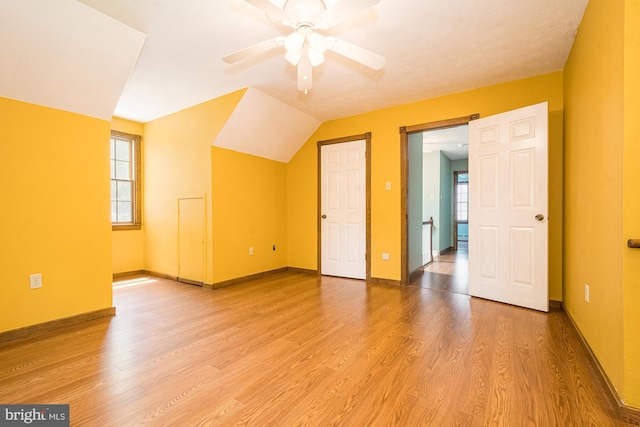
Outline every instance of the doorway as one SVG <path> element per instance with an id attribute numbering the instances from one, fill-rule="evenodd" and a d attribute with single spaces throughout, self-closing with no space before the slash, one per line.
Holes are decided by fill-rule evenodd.
<path id="1" fill-rule="evenodd" d="M 421 273 L 418 271 L 411 276 L 410 285 L 455 293 L 468 294 L 468 187 L 469 183 L 468 160 L 469 125 L 463 124 L 456 126 L 429 130 L 422 133 L 412 134 L 409 138 L 409 218 L 412 218 L 412 206 L 419 205 L 422 217 L 433 223 L 433 228 L 427 229 L 430 234 L 432 255 L 430 263 L 425 263 Z M 410 254 L 415 243 L 414 230 L 410 225 L 409 230 Z M 417 169 L 423 177 L 415 177 Z M 426 248 L 423 242 L 423 253 Z"/>
<path id="2" fill-rule="evenodd" d="M 424 214 L 422 207 L 424 198 L 442 203 L 434 220 L 435 229 L 434 234 L 434 251 L 438 256 L 447 249 L 453 249 L 453 192 L 444 194 L 440 190 L 424 195 L 422 179 L 418 184 L 415 178 L 415 168 L 422 168 L 423 147 L 416 148 L 416 144 L 409 141 L 422 140 L 422 134 L 428 131 L 449 129 L 465 125 L 478 118 L 478 114 L 468 116 L 400 128 L 401 140 L 401 244 L 402 257 L 401 284 L 408 284 L 413 279 L 424 274 L 425 269 L 422 262 L 422 253 L 415 248 L 419 247 L 417 239 L 423 240 L 422 236 L 412 231 L 422 227 Z M 450 190 L 453 185 L 453 178 L 450 165 L 444 168 L 443 180 L 447 180 Z M 419 155 L 420 161 L 416 160 Z M 443 228 L 442 223 L 446 224 Z"/>
<path id="3" fill-rule="evenodd" d="M 370 231 L 371 193 L 370 189 L 371 175 L 370 171 L 371 161 L 371 133 L 364 134 L 318 142 L 318 210 L 317 214 L 318 236 L 318 274 L 370 280 Z"/>

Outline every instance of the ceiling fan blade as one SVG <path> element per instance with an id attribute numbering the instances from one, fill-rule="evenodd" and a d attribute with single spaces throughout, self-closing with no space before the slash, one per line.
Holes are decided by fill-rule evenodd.
<path id="1" fill-rule="evenodd" d="M 379 0 L 342 0 L 333 6 L 328 8 L 326 12 L 323 15 L 323 19 L 329 27 L 339 22 L 360 11 L 371 7 L 379 3 Z"/>
<path id="2" fill-rule="evenodd" d="M 243 0 L 247 3 L 262 11 L 269 17 L 278 21 L 286 21 L 287 17 L 283 10 L 279 8 L 269 1 L 267 0 Z"/>
<path id="3" fill-rule="evenodd" d="M 374 70 L 380 70 L 386 63 L 386 58 L 378 54 L 350 43 L 333 37 L 327 37 L 327 38 L 329 44 L 328 49 L 348 58 L 360 63 Z"/>
<path id="4" fill-rule="evenodd" d="M 277 37 L 256 44 L 223 57 L 223 60 L 228 63 L 231 64 L 247 59 L 251 57 L 270 50 L 277 47 L 283 46 L 285 41 L 285 37 Z"/>

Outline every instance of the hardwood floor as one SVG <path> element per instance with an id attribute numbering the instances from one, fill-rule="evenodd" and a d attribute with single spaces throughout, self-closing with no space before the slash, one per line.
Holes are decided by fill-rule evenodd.
<path id="1" fill-rule="evenodd" d="M 564 312 L 546 314 L 456 294 L 411 286 L 368 285 L 359 281 L 286 272 L 212 291 L 163 279 L 141 277 L 115 283 L 114 298 L 118 316 L 76 326 L 35 339 L 0 345 L 0 403 L 69 403 L 71 410 L 71 425 L 106 426 L 194 426 L 198 425 L 317 426 L 365 426 L 369 425 L 432 426 L 606 426 L 627 425 L 618 421 L 578 338 Z"/>
<path id="2" fill-rule="evenodd" d="M 423 272 L 412 280 L 411 285 L 437 290 L 464 294 L 468 294 L 468 247 L 465 242 L 460 242 L 458 250 L 448 250 L 444 253 L 434 258 L 434 261 L 423 268 Z"/>

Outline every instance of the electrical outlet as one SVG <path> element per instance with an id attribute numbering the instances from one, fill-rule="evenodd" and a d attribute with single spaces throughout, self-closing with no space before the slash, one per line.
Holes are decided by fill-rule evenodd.
<path id="1" fill-rule="evenodd" d="M 585 300 L 586 302 L 590 302 L 590 288 L 588 284 L 585 284 L 585 290 L 584 288 L 585 296 Z"/>
<path id="2" fill-rule="evenodd" d="M 42 282 L 42 276 L 39 272 L 38 274 L 32 274 L 29 276 L 30 280 L 30 289 L 35 289 L 42 288 L 43 283 Z"/>
<path id="3" fill-rule="evenodd" d="M 389 253 L 382 253 L 382 259 L 385 260 L 389 260 L 390 258 L 390 257 Z"/>
<path id="4" fill-rule="evenodd" d="M 249 255 L 252 256 L 253 256 L 254 252 L 254 251 L 253 247 L 249 247 Z"/>

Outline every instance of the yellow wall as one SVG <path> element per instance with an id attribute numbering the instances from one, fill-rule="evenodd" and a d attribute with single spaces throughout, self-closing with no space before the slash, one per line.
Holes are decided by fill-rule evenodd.
<path id="1" fill-rule="evenodd" d="M 287 257 L 286 164 L 220 148 L 213 147 L 212 152 L 213 224 L 213 283 L 286 267 Z M 253 255 L 249 255 L 249 247 L 253 247 Z M 276 244 L 276 250 L 271 249 Z"/>
<path id="2" fill-rule="evenodd" d="M 317 270 L 317 196 L 317 148 L 314 142 L 326 138 L 318 138 L 318 130 L 312 136 L 299 150 L 287 165 L 287 208 L 288 228 L 287 233 L 288 245 L 288 266 L 293 267 L 313 270 Z M 317 130 L 323 129 L 322 124 Z M 358 134 L 358 132 L 351 132 L 351 134 Z"/>
<path id="3" fill-rule="evenodd" d="M 139 230 L 118 230 L 112 232 L 112 269 L 114 274 L 143 270 L 144 268 L 144 242 L 143 229 Z M 135 122 L 115 117 L 111 121 L 111 130 L 118 131 L 141 136 L 142 140 L 141 144 L 144 145 L 144 124 Z M 144 170 L 144 160 L 141 164 Z M 144 181 L 142 186 L 144 195 Z M 142 171 L 141 176 L 144 176 Z"/>
<path id="4" fill-rule="evenodd" d="M 640 31 L 637 24 L 640 19 L 640 9 L 636 0 L 591 0 L 589 4 L 565 69 L 565 304 L 626 405 L 640 407 L 640 316 L 637 309 L 640 298 L 638 279 L 640 275 L 640 252 L 626 248 L 626 239 L 640 236 L 640 176 L 637 166 L 640 161 L 640 132 L 637 126 L 637 118 L 640 113 L 640 87 L 636 81 L 640 71 Z M 584 300 L 584 284 L 590 284 L 590 303 Z"/>
<path id="5" fill-rule="evenodd" d="M 0 97 L 0 142 L 0 159 L 4 160 L 0 172 L 0 182 L 2 186 L 2 208 L 0 212 L 0 269 L 2 276 L 0 283 L 0 332 L 88 312 L 111 307 L 111 230 L 109 200 L 109 122 Z M 35 290 L 29 290 L 29 274 L 42 273 L 43 288 Z"/>
<path id="6" fill-rule="evenodd" d="M 372 258 L 371 273 L 374 278 L 400 280 L 400 142 L 399 127 L 458 117 L 478 113 L 483 117 L 545 101 L 549 102 L 549 124 L 550 224 L 550 280 L 549 295 L 551 299 L 562 300 L 562 135 L 563 131 L 562 118 L 563 110 L 562 72 L 549 74 L 445 96 L 323 123 L 287 166 L 288 215 L 289 221 L 289 266 L 311 269 L 317 269 L 317 154 L 316 141 L 372 132 L 372 209 L 371 216 Z M 390 261 L 383 261 L 381 255 L 384 251 L 390 253 Z M 384 190 L 386 181 L 391 181 L 391 191 Z"/>
<path id="7" fill-rule="evenodd" d="M 625 0 L 625 47 L 624 54 L 625 60 L 624 73 L 624 135 L 623 192 L 624 204 L 623 217 L 624 221 L 623 230 L 624 239 L 640 238 L 640 166 L 640 128 L 637 124 L 640 116 L 640 41 L 640 3 L 636 0 Z M 640 249 L 623 249 L 624 303 L 624 354 L 625 402 L 633 407 L 640 408 L 640 257 Z"/>
<path id="8" fill-rule="evenodd" d="M 212 283 L 213 271 L 213 243 L 216 237 L 211 235 L 212 214 L 211 206 L 212 200 L 211 145 L 244 94 L 245 90 L 241 90 L 144 124 L 144 132 L 145 140 L 143 145 L 144 173 L 144 264 L 146 270 L 176 276 L 178 275 L 178 198 L 187 197 L 206 197 L 206 202 L 205 283 Z"/>

